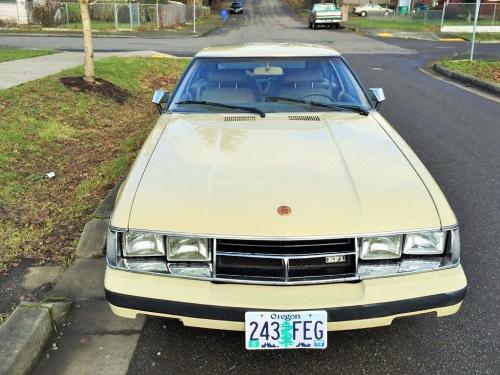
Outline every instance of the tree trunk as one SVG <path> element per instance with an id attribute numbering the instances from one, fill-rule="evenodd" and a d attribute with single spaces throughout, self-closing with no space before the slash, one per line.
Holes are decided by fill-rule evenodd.
<path id="1" fill-rule="evenodd" d="M 92 37 L 91 24 L 89 10 L 89 4 L 88 0 L 80 0 L 80 4 L 82 23 L 83 32 L 84 48 L 84 80 L 90 83 L 95 83 L 94 62 L 94 58 L 92 42 Z"/>

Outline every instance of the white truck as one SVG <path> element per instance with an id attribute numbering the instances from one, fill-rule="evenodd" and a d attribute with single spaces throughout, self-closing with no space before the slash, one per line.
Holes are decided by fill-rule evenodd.
<path id="1" fill-rule="evenodd" d="M 339 29 L 342 18 L 342 14 L 341 9 L 337 7 L 335 3 L 318 3 L 314 4 L 309 16 L 309 28 L 317 29 L 318 25 L 323 25 L 331 28 L 335 26 L 336 29 Z"/>

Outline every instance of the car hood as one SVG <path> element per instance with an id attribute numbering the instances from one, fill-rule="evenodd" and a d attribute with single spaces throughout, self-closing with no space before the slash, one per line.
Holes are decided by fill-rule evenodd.
<path id="1" fill-rule="evenodd" d="M 140 171 L 132 169 L 131 173 L 142 173 L 129 214 L 129 228 L 154 230 L 170 232 L 234 236 L 287 237 L 332 236 L 440 227 L 440 220 L 428 190 L 411 164 L 375 118 L 348 112 L 337 112 L 312 116 L 270 114 L 265 118 L 242 115 L 227 117 L 220 115 L 174 114 L 163 131 L 145 169 Z M 278 213 L 279 206 L 290 206 L 291 214 L 282 216 Z"/>

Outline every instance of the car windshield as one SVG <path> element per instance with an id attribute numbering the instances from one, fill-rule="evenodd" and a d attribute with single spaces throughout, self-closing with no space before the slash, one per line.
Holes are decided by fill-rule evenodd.
<path id="1" fill-rule="evenodd" d="M 209 105 L 205 102 L 248 107 L 264 112 L 290 112 L 332 110 L 326 106 L 313 106 L 312 103 L 369 109 L 370 105 L 364 92 L 342 58 L 338 57 L 328 57 L 312 58 L 196 58 L 188 69 L 175 92 L 167 110 L 175 112 L 228 112 L 227 108 Z"/>
<path id="2" fill-rule="evenodd" d="M 335 4 L 315 4 L 313 8 L 313 10 L 318 11 L 329 11 L 334 10 L 336 9 Z"/>
<path id="3" fill-rule="evenodd" d="M 242 4 L 240 3 L 232 3 L 232 7 L 237 8 L 242 6 Z"/>

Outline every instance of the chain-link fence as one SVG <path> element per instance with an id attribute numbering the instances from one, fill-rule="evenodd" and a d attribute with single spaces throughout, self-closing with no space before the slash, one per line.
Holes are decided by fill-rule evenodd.
<path id="1" fill-rule="evenodd" d="M 395 10 L 387 14 L 385 12 L 375 13 L 367 13 L 366 17 L 369 19 L 385 21 L 390 21 L 400 23 L 409 23 L 429 25 L 439 25 L 441 21 L 442 15 L 442 10 L 433 10 L 423 9 L 412 11 L 405 15 L 400 14 L 399 12 Z"/>
<path id="2" fill-rule="evenodd" d="M 442 22 L 442 26 L 449 29 L 458 28 L 462 29 L 465 28 L 470 29 L 474 22 L 476 3 L 450 3 L 444 5 L 444 13 Z M 496 27 L 500 33 L 500 4 L 488 2 L 489 3 L 481 3 L 479 9 L 477 25 L 480 26 L 488 26 L 486 27 L 496 26 Z"/>
<path id="3" fill-rule="evenodd" d="M 113 3 L 90 3 L 89 8 L 92 30 L 97 31 L 111 31 L 115 30 L 124 31 L 137 31 L 156 30 L 169 28 L 184 24 L 193 20 L 193 1 L 187 4 L 175 1 L 170 1 L 166 4 Z M 9 22 L 13 24 L 22 24 L 36 27 L 78 30 L 82 29 L 80 3 L 50 2 L 35 2 L 18 2 L 16 12 Z M 196 2 L 196 18 L 199 19 L 210 16 L 210 7 L 206 7 Z M 21 17 L 15 18 L 18 13 Z"/>
<path id="4" fill-rule="evenodd" d="M 442 9 L 432 9 L 418 8 L 411 11 L 404 15 L 396 10 L 392 11 L 368 12 L 366 18 L 372 20 L 389 21 L 399 23 L 421 24 L 430 26 L 441 27 L 441 31 L 446 32 L 472 32 L 472 26 L 474 22 L 476 3 L 445 3 Z M 486 2 L 480 4 L 478 20 L 478 32 L 500 32 L 500 3 Z"/>

